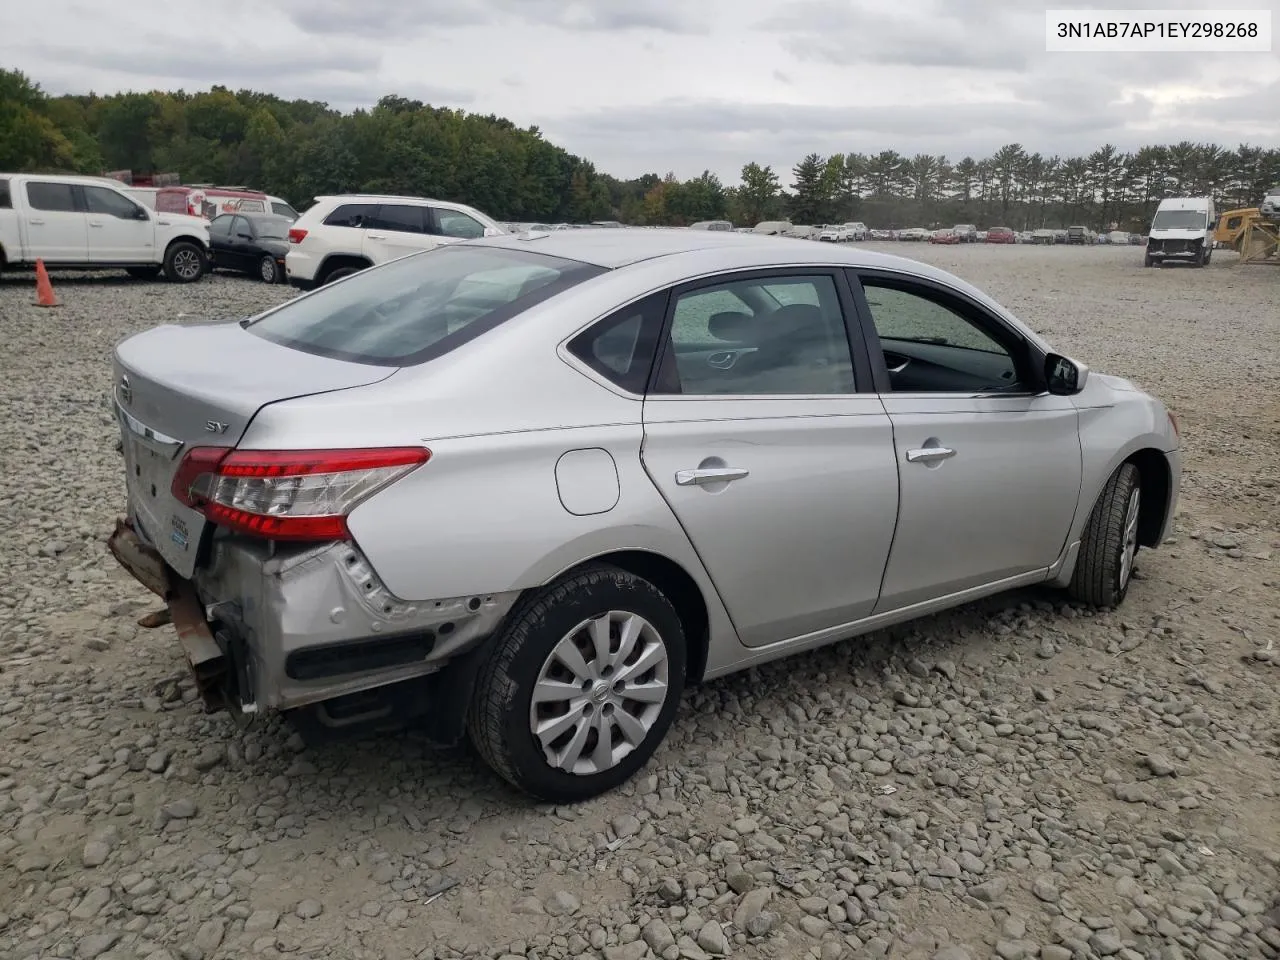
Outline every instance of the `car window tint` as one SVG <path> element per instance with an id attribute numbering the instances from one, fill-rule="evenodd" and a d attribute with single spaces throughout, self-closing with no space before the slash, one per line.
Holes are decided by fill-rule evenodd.
<path id="1" fill-rule="evenodd" d="M 484 226 L 477 220 L 461 212 L 446 209 L 436 208 L 435 213 L 439 235 L 448 237 L 466 239 L 482 238 L 484 234 Z"/>
<path id="2" fill-rule="evenodd" d="M 1013 351 L 957 303 L 953 305 L 945 295 L 903 282 L 863 279 L 863 289 L 889 373 L 891 388 L 896 392 L 980 392 L 1016 389 L 1019 381 Z"/>
<path id="3" fill-rule="evenodd" d="M 274 202 L 271 205 L 273 214 L 287 217 L 291 219 L 296 219 L 298 215 L 296 210 L 286 203 Z"/>
<path id="4" fill-rule="evenodd" d="M 427 233 L 428 208 L 420 206 L 397 204 L 384 204 L 379 207 L 376 215 L 367 226 L 371 229 L 375 229 L 418 234 Z"/>
<path id="5" fill-rule="evenodd" d="M 246 217 L 236 215 L 232 228 L 233 235 L 247 234 L 251 237 L 254 232 L 252 226 Z"/>
<path id="6" fill-rule="evenodd" d="M 378 205 L 374 204 L 341 204 L 323 220 L 325 225 L 358 228 L 363 228 L 377 215 Z"/>
<path id="7" fill-rule="evenodd" d="M 540 302 L 586 279 L 604 272 L 603 268 L 529 252 L 447 245 L 432 251 L 393 261 L 361 272 L 315 294 L 292 301 L 247 323 L 246 329 L 269 340 L 304 351 L 362 363 L 397 366 L 418 363 L 443 354 Z"/>
<path id="8" fill-rule="evenodd" d="M 10 188 L 8 180 L 0 179 L 0 209 L 10 209 L 12 205 L 11 200 Z"/>
<path id="9" fill-rule="evenodd" d="M 678 295 L 675 305 L 665 367 L 657 392 L 690 395 L 822 395 L 854 393 L 856 389 L 849 339 L 835 283 L 829 274 L 739 281 Z M 773 295 L 769 287 L 786 287 L 786 302 Z"/>
<path id="10" fill-rule="evenodd" d="M 36 181 L 29 181 L 26 185 L 28 203 L 33 209 L 57 212 L 75 212 L 76 208 L 71 184 Z"/>
<path id="11" fill-rule="evenodd" d="M 211 220 L 209 228 L 211 238 L 221 239 L 225 239 L 229 237 L 232 231 L 232 223 L 235 218 L 230 215 L 221 215 Z"/>
<path id="12" fill-rule="evenodd" d="M 649 377 L 661 329 L 667 298 L 665 293 L 645 298 L 596 323 L 568 343 L 569 351 L 599 375 L 631 393 L 643 393 Z"/>

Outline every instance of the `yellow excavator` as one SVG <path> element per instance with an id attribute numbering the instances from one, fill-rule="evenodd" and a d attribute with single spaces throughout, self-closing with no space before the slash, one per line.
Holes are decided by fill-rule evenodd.
<path id="1" fill-rule="evenodd" d="M 1240 263 L 1255 263 L 1280 264 L 1280 222 L 1263 217 L 1258 206 L 1226 211 L 1220 215 L 1214 230 L 1214 247 L 1230 248 L 1240 254 Z"/>
<path id="2" fill-rule="evenodd" d="M 1239 252 L 1241 243 L 1251 223 L 1260 217 L 1259 207 L 1251 207 L 1224 211 L 1219 217 L 1214 232 L 1215 247 L 1229 248 Z"/>

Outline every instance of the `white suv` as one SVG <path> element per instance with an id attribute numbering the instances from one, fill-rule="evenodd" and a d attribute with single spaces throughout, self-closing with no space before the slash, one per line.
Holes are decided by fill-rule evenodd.
<path id="1" fill-rule="evenodd" d="M 289 284 L 308 290 L 374 265 L 444 244 L 509 232 L 477 209 L 461 204 L 415 197 L 364 195 L 320 196 L 293 224 L 288 234 L 290 247 L 284 264 Z"/>

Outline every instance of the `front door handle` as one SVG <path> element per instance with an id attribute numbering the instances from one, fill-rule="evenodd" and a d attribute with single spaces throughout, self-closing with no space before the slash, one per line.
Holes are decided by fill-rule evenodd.
<path id="1" fill-rule="evenodd" d="M 44 225 L 45 221 L 43 219 L 32 218 L 28 220 L 30 225 Z"/>
<path id="2" fill-rule="evenodd" d="M 371 233 L 367 233 L 367 238 L 373 240 L 384 240 L 386 239 L 385 235 Z"/>
<path id="3" fill-rule="evenodd" d="M 934 446 L 909 450 L 906 454 L 906 460 L 913 463 L 920 462 L 928 463 L 948 459 L 956 454 L 955 449 L 939 446 Z"/>
<path id="4" fill-rule="evenodd" d="M 90 221 L 89 226 L 93 228 L 102 228 L 104 224 L 99 221 Z"/>
<path id="5" fill-rule="evenodd" d="M 677 485 L 683 486 L 708 484 L 735 480 L 745 478 L 749 473 L 747 469 L 727 467 L 723 468 L 705 468 L 676 471 L 675 478 Z"/>

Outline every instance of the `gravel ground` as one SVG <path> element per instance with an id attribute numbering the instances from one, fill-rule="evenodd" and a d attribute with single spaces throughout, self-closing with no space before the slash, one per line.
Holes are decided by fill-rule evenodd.
<path id="1" fill-rule="evenodd" d="M 246 314 L 289 296 L 287 289 L 221 276 L 192 287 L 53 275 L 62 308 L 37 310 L 30 276 L 0 280 L 1 416 L 5 470 L 0 475 L 0 945 L 0 956 L 180 960 L 254 957 L 419 958 L 880 957 L 938 960 L 1099 957 L 1213 960 L 1280 956 L 1280 641 L 1280 491 L 1274 459 L 1280 440 L 1280 272 L 1218 253 L 1209 269 L 1143 270 L 1139 249 L 895 246 L 895 251 L 939 263 L 982 285 L 1069 353 L 1159 393 L 1181 417 L 1188 465 L 1175 533 L 1164 549 L 1141 554 L 1139 577 L 1121 611 L 1098 615 L 1048 592 L 1020 592 L 691 690 L 666 746 L 631 786 L 571 809 L 536 806 L 504 787 L 465 751 L 435 751 L 415 733 L 309 750 L 278 721 L 243 732 L 195 707 L 170 629 L 140 630 L 134 621 L 155 604 L 108 559 L 102 543 L 122 505 L 123 487 L 107 403 L 110 348 L 124 335 L 166 321 Z"/>

